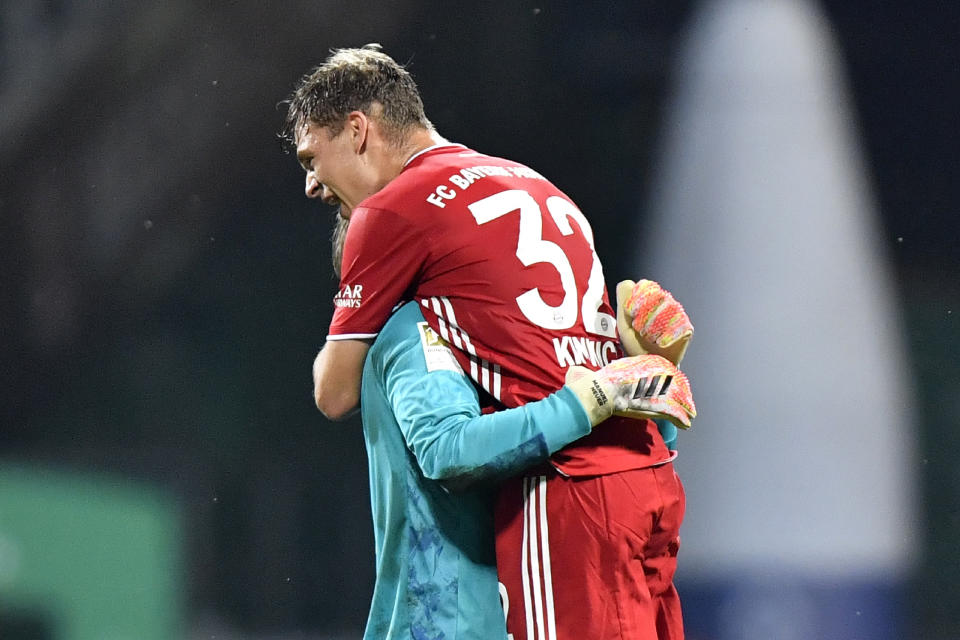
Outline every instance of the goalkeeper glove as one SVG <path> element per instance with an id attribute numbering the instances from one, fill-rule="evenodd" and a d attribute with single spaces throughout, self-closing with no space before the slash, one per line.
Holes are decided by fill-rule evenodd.
<path id="1" fill-rule="evenodd" d="M 619 283 L 616 290 L 617 300 L 617 324 L 622 346 L 627 355 L 653 354 L 662 356 L 678 366 L 682 360 L 693 334 L 694 328 L 684 309 L 671 294 L 654 281 L 642 280 L 636 283 L 626 280 Z"/>
<path id="2" fill-rule="evenodd" d="M 586 411 L 593 427 L 613 415 L 635 418 L 665 418 L 683 429 L 690 428 L 692 419 L 697 415 L 688 380 L 684 374 L 665 358 L 655 355 L 642 355 L 618 359 L 595 372 L 579 366 L 572 366 L 566 374 L 566 386 L 574 392 Z"/>

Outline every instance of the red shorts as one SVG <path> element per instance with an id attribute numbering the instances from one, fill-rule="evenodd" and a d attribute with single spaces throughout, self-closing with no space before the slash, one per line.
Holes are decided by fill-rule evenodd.
<path id="1" fill-rule="evenodd" d="M 671 462 L 660 466 L 584 478 L 563 477 L 551 468 L 538 475 L 513 478 L 503 485 L 496 510 L 497 560 L 508 633 L 516 640 L 680 640 L 684 637 L 680 601 L 673 583 L 679 545 L 679 530 L 685 510 L 684 490 Z"/>

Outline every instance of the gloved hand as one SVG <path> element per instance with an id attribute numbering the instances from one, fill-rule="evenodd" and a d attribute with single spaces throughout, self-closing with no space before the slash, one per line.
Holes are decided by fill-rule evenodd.
<path id="1" fill-rule="evenodd" d="M 676 366 L 663 357 L 655 355 L 642 355 L 618 359 L 596 371 L 577 366 L 571 367 L 566 374 L 566 386 L 574 392 L 586 411 L 593 427 L 613 415 L 635 418 L 665 418 L 681 428 L 687 429 L 696 415 L 696 409 L 687 378 Z"/>
<path id="2" fill-rule="evenodd" d="M 654 281 L 642 280 L 636 283 L 630 280 L 619 282 L 616 290 L 618 331 L 624 352 L 628 355 L 653 354 L 662 356 L 678 366 L 682 360 L 693 334 L 694 328 L 684 309 L 671 294 Z"/>

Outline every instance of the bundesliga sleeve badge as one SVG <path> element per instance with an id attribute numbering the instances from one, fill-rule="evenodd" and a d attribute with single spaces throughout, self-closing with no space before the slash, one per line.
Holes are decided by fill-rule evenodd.
<path id="1" fill-rule="evenodd" d="M 427 322 L 417 322 L 419 333 L 427 370 L 429 372 L 433 371 L 446 370 L 465 375 L 462 368 L 450 348 L 444 340 L 432 330 Z"/>

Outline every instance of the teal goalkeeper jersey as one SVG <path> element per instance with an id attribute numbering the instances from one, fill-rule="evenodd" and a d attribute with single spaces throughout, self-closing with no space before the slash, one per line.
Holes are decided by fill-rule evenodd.
<path id="1" fill-rule="evenodd" d="M 572 392 L 564 388 L 544 399 L 518 408 L 480 416 L 477 393 L 445 344 L 429 329 L 416 303 L 408 303 L 392 316 L 369 351 L 363 370 L 361 408 L 369 465 L 370 490 L 376 552 L 376 581 L 364 640 L 493 640 L 506 637 L 495 563 L 493 513 L 496 481 L 546 459 L 550 454 L 591 431 L 587 416 Z"/>

